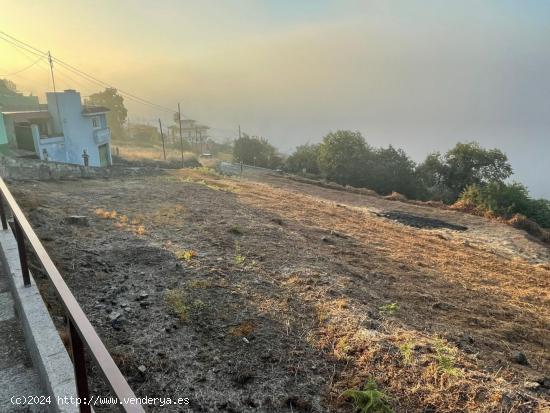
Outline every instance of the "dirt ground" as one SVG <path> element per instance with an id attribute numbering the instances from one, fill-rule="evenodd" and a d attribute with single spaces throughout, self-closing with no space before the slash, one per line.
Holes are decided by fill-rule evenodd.
<path id="1" fill-rule="evenodd" d="M 240 412 L 353 412 L 350 402 L 340 395 L 347 389 L 359 389 L 372 377 L 389 397 L 395 412 L 549 412 L 550 390 L 550 250 L 515 228 L 479 217 L 324 188 L 267 175 L 245 180 L 221 177 L 207 170 L 178 170 L 160 176 L 57 182 L 16 182 L 10 186 L 81 305 L 139 397 L 189 397 L 190 406 L 149 407 L 147 411 Z M 89 226 L 69 224 L 65 218 L 72 215 L 88 216 Z M 105 391 L 92 371 L 95 394 Z"/>

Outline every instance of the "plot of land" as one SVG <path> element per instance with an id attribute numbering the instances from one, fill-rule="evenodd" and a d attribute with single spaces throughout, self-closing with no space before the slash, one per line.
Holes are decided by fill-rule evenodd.
<path id="1" fill-rule="evenodd" d="M 341 396 L 344 389 L 359 388 L 372 376 L 389 397 L 396 412 L 539 412 L 548 408 L 550 380 L 550 256 L 548 248 L 531 239 L 522 231 L 474 216 L 309 185 L 265 174 L 249 180 L 227 179 L 202 170 L 180 170 L 157 176 L 124 179 L 17 183 L 11 186 L 72 290 L 139 396 L 190 397 L 190 411 L 264 412 L 351 412 L 350 402 Z M 70 225 L 65 218 L 71 215 L 89 216 L 89 226 Z M 181 407 L 156 407 L 152 411 L 182 411 Z"/>

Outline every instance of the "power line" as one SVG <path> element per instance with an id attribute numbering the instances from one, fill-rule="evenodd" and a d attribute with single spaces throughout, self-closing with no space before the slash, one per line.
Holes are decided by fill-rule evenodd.
<path id="1" fill-rule="evenodd" d="M 16 75 L 31 68 L 44 59 L 44 56 L 41 56 L 35 61 L 29 65 L 15 72 L 10 73 L 6 74 L 1 74 L 0 76 L 11 76 Z"/>
<path id="2" fill-rule="evenodd" d="M 24 47 L 17 43 L 12 40 L 6 38 L 2 36 L 0 36 L 0 40 L 1 39 L 14 46 L 20 49 L 24 50 L 37 56 L 45 56 L 46 54 L 45 52 L 37 51 Z M 0 31 L 0 35 L 11 37 L 3 32 L 4 31 Z"/>
<path id="3" fill-rule="evenodd" d="M 176 112 L 174 110 L 155 103 L 118 88 L 91 75 L 65 62 L 58 58 L 52 56 L 52 60 L 74 73 L 85 79 L 102 87 L 106 87 L 113 88 L 129 99 L 141 104 L 148 105 L 167 112 L 174 113 Z M 40 50 L 31 45 L 20 40 L 0 30 L 0 34 L 9 38 L 0 37 L 3 40 L 13 45 L 36 55 L 45 56 L 47 53 Z"/>
<path id="4" fill-rule="evenodd" d="M 158 104 L 111 85 L 111 84 L 103 81 L 94 76 L 75 67 L 53 56 L 50 56 L 52 61 L 58 64 L 60 68 L 77 75 L 87 81 L 101 87 L 114 88 L 123 96 L 132 101 L 145 105 L 147 105 L 171 114 L 177 113 L 175 110 Z M 45 56 L 49 56 L 49 52 L 45 52 L 31 45 L 16 38 L 1 30 L 0 31 L 0 39 L 1 39 L 20 49 L 40 57 L 40 59 L 33 63 L 33 65 L 39 63 Z M 221 128 L 211 127 L 212 128 L 225 133 L 226 135 L 229 130 L 232 134 L 236 133 L 234 129 Z M 180 118 L 192 119 L 189 117 L 181 113 Z M 74 82 L 79 83 L 66 74 L 65 75 Z"/>

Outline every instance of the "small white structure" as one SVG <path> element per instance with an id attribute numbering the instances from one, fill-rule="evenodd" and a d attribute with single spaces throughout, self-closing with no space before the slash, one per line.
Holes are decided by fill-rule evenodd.
<path id="1" fill-rule="evenodd" d="M 5 144 L 24 153 L 32 153 L 42 160 L 93 166 L 107 166 L 112 164 L 110 149 L 111 134 L 106 121 L 106 114 L 109 109 L 104 107 L 90 106 L 82 106 L 80 93 L 73 90 L 67 90 L 57 93 L 46 93 L 47 105 L 40 105 L 39 110 L 19 111 L 3 111 L 0 116 L 0 145 Z"/>

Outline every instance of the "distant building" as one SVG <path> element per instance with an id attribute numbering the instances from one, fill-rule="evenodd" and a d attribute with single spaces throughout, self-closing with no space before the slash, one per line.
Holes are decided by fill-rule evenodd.
<path id="1" fill-rule="evenodd" d="M 205 125 L 199 124 L 194 120 L 188 119 L 182 119 L 181 122 L 182 136 L 190 145 L 193 150 L 201 151 L 205 143 L 208 139 L 208 133 L 209 127 Z M 169 132 L 168 138 L 171 143 L 179 144 L 180 140 L 179 121 L 175 125 L 168 126 Z"/>
<path id="2" fill-rule="evenodd" d="M 81 100 L 80 93 L 73 90 L 65 90 L 64 92 L 46 93 L 47 105 L 40 105 L 36 110 L 0 110 L 0 146 L 5 152 L 22 156 L 36 157 L 45 160 L 76 164 L 85 164 L 85 159 L 89 166 L 107 166 L 112 164 L 110 149 L 111 134 L 106 121 L 106 114 L 109 109 L 104 107 L 90 106 L 83 106 Z"/>

